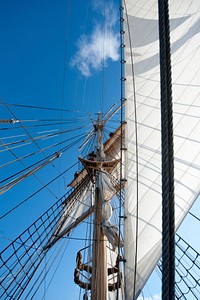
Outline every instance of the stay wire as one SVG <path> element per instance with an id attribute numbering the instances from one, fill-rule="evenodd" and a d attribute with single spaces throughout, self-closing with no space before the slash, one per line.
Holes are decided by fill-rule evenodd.
<path id="1" fill-rule="evenodd" d="M 61 123 L 56 121 L 54 122 L 56 123 L 50 123 L 40 124 L 30 125 L 26 125 L 26 128 L 33 128 L 49 126 L 53 126 L 60 125 Z M 16 130 L 21 128 L 21 126 L 17 126 L 13 127 L 10 127 L 0 128 L 0 131 L 11 130 Z M 30 122 L 50 122 L 47 120 L 30 120 L 28 121 L 20 120 L 21 123 Z M 62 122 L 62 124 L 73 124 L 77 123 L 77 120 L 73 120 L 75 121 L 66 121 Z"/>
<path id="2" fill-rule="evenodd" d="M 48 262 L 49 262 L 49 266 L 48 269 L 41 279 L 35 291 L 31 297 L 30 300 L 34 299 L 34 298 L 38 291 L 41 285 L 45 279 L 46 275 L 51 271 L 53 265 L 57 259 L 59 255 L 62 250 L 64 243 L 65 242 L 58 244 L 58 247 L 56 247 L 61 249 L 58 249 L 57 253 L 55 253 L 56 252 L 56 248 L 54 252 L 56 257 L 53 257 L 53 254 L 52 254 Z M 54 271 L 51 277 L 51 281 L 52 281 L 56 273 L 61 262 L 66 251 L 66 249 L 69 243 L 69 241 L 68 240 L 67 244 L 64 249 L 60 259 L 59 260 L 55 270 Z M 40 274 L 37 278 L 37 282 L 39 279 L 39 277 L 41 277 L 43 272 L 44 272 L 44 267 Z M 36 280 L 33 284 L 32 282 L 32 288 L 34 285 L 34 289 L 35 287 Z M 31 289 L 29 293 L 29 294 L 26 295 L 26 298 L 32 291 Z M 45 255 L 46 258 L 48 252 Z M 47 287 L 46 289 L 45 293 L 47 291 Z M 50 260 L 51 258 L 52 260 L 51 262 Z M 49 287 L 50 283 L 48 286 Z"/>
<path id="3" fill-rule="evenodd" d="M 120 99 L 121 103 L 120 116 L 120 134 L 119 138 L 120 152 L 120 167 L 119 174 L 120 178 L 119 183 L 120 188 L 119 195 L 119 199 L 118 220 L 118 236 L 119 234 L 118 243 L 118 256 L 117 258 L 119 262 L 118 264 L 117 281 L 117 299 L 119 299 L 119 294 L 121 271 L 120 265 L 120 261 L 124 262 L 125 260 L 120 248 L 121 235 L 122 219 L 122 176 L 123 178 L 122 169 L 123 165 L 122 164 L 123 144 L 122 133 L 123 135 L 122 125 L 124 117 L 123 112 L 123 105 L 122 105 L 124 97 L 124 44 L 124 16 L 123 11 L 124 9 L 122 0 L 120 0 L 119 3 L 119 14 L 120 26 L 119 30 L 120 34 L 120 84 Z M 121 285 L 121 291 L 123 297 L 123 289 Z M 122 259 L 121 257 L 122 254 Z"/>
<path id="4" fill-rule="evenodd" d="M 63 110 L 65 112 L 77 113 L 81 113 L 88 114 L 88 111 L 83 112 L 85 111 L 71 110 L 66 109 L 54 108 L 50 107 L 36 106 L 31 105 L 15 104 L 7 104 L 7 106 L 11 106 L 25 108 L 37 109 L 46 110 L 57 111 L 61 111 Z"/>
<path id="5" fill-rule="evenodd" d="M 138 247 L 138 239 L 139 213 L 139 163 L 138 142 L 138 136 L 137 123 L 138 125 L 137 118 L 137 111 L 136 94 L 136 90 L 134 78 L 134 73 L 135 75 L 134 68 L 134 61 L 133 57 L 134 57 L 132 45 L 131 40 L 131 33 L 130 28 L 128 15 L 125 0 L 124 2 L 124 6 L 126 15 L 128 35 L 129 39 L 129 43 L 131 60 L 131 70 L 133 81 L 132 86 L 133 84 L 134 104 L 134 113 L 135 121 L 134 119 L 135 129 L 135 141 L 136 161 L 136 222 L 135 227 L 136 225 L 135 234 L 136 238 L 135 243 L 135 258 L 134 275 L 133 300 L 137 299 L 136 298 L 136 287 L 137 267 Z"/>
<path id="6" fill-rule="evenodd" d="M 69 244 L 70 240 L 68 240 L 66 245 L 63 251 L 63 253 L 60 259 L 54 272 L 52 275 L 50 281 L 49 279 L 49 283 L 46 289 L 46 293 L 53 279 L 54 278 L 59 266 L 60 266 L 60 264 L 63 258 L 67 248 Z M 40 300 L 44 300 L 43 299 L 45 300 L 44 297 Z M 62 249 L 62 244 L 61 247 Z"/>
<path id="7" fill-rule="evenodd" d="M 12 295 L 21 296 L 27 285 L 34 274 L 37 270 L 44 256 L 48 249 L 44 247 L 46 244 L 46 240 L 50 241 L 49 234 L 52 235 L 52 231 L 55 232 L 55 225 L 57 224 L 58 218 L 60 219 L 63 213 L 63 205 L 67 198 L 73 193 L 73 189 L 71 189 L 41 216 L 30 226 L 17 238 L 8 246 L 4 249 L 0 256 L 7 273 L 11 275 L 13 279 L 9 285 L 4 289 L 3 294 L 12 293 Z M 15 251 L 8 260 L 6 257 L 6 262 L 13 263 L 14 257 L 16 260 L 14 264 L 8 268 L 5 264 L 4 252 L 10 250 Z M 32 247 L 39 241 L 42 250 L 36 253 L 36 251 L 32 251 Z M 23 247 L 28 240 L 32 243 L 29 248 Z M 18 266 L 21 262 L 23 258 L 23 270 Z M 21 247 L 15 245 L 19 241 L 23 242 L 22 243 Z M 17 275 L 23 273 L 20 279 Z M 18 284 L 15 290 L 15 286 L 16 281 Z M 36 262 L 39 257 L 41 261 Z M 2 280 L 5 281 L 7 276 Z M 24 253 L 21 253 L 23 249 Z M 29 278 L 28 273 L 30 276 Z M 23 256 L 26 255 L 26 257 Z M 18 278 L 18 280 L 15 279 Z"/>
<path id="8" fill-rule="evenodd" d="M 8 148 L 8 149 L 13 156 L 24 166 L 24 164 L 13 151 L 6 146 L 6 148 Z M 43 185 L 43 182 L 40 180 L 42 179 L 40 179 L 34 174 L 33 176 L 37 179 L 39 183 Z M 55 195 L 47 186 L 46 188 L 54 197 Z M 1 140 L 0 142 L 3 143 Z"/>
<path id="9" fill-rule="evenodd" d="M 76 144 L 77 142 L 76 140 L 75 142 L 71 143 L 71 145 L 66 147 L 62 149 L 62 153 L 69 149 L 69 147 Z M 43 182 L 38 178 L 35 176 L 37 175 L 34 175 L 38 180 L 44 187 L 48 186 L 43 184 L 45 183 L 41 183 Z M 49 192 L 50 191 L 51 192 L 53 196 L 57 198 L 57 196 L 47 188 Z M 82 138 L 77 141 L 79 142 L 81 140 L 84 138 Z M 19 205 L 15 206 L 18 207 L 18 206 Z M 18 173 L 20 173 L 19 171 Z"/>
<path id="10" fill-rule="evenodd" d="M 191 212 L 188 213 L 197 220 L 200 221 L 200 218 L 195 215 Z"/>
<path id="11" fill-rule="evenodd" d="M 101 59 L 101 63 L 103 67 L 102 68 L 102 76 L 101 93 L 101 98 L 100 102 L 101 112 L 103 115 L 104 99 L 105 83 L 105 58 L 104 60 L 105 53 L 105 49 L 106 45 L 105 44 L 106 28 L 106 12 L 105 1 L 103 1 L 103 15 L 104 19 L 103 30 L 103 41 L 101 54 L 102 55 Z"/>
<path id="12" fill-rule="evenodd" d="M 83 137 L 86 135 L 84 134 L 80 134 L 78 135 L 73 137 L 65 140 L 61 143 L 59 142 L 60 143 L 55 143 L 41 149 L 44 150 L 42 151 L 47 150 L 53 148 L 61 144 L 65 144 L 67 142 L 79 137 Z M 0 168 L 4 167 L 10 164 L 17 162 L 18 160 L 22 160 L 29 157 L 34 155 L 40 153 L 40 150 L 33 152 L 18 158 L 18 159 L 11 161 L 5 164 L 0 165 Z"/>
<path id="13" fill-rule="evenodd" d="M 37 137 L 32 137 L 28 139 L 25 139 L 17 141 L 12 142 L 5 144 L 4 142 L 4 146 L 8 146 L 17 144 L 22 143 L 26 143 L 26 142 L 39 140 L 46 139 L 54 137 L 58 137 L 56 136 L 61 135 L 68 133 L 75 132 L 73 131 L 78 131 L 88 126 L 89 125 L 85 125 L 85 126 L 78 127 L 73 129 L 70 129 L 62 131 L 57 131 L 54 133 L 49 133 L 45 135 L 35 136 Z M 42 150 L 43 149 L 39 148 L 40 152 L 42 152 Z M 2 152 L 1 150 L 0 152 Z"/>
<path id="14" fill-rule="evenodd" d="M 10 176 L 0 181 L 0 184 L 20 174 L 39 164 L 45 161 L 46 161 L 51 158 L 55 155 L 55 154 L 56 153 L 52 154 L 43 159 L 38 161 L 27 167 L 22 170 L 19 171 L 14 174 L 13 174 Z"/>
<path id="15" fill-rule="evenodd" d="M 19 122 L 20 125 L 30 138 L 30 140 L 31 138 L 36 146 L 37 147 L 41 150 L 41 154 L 42 152 L 45 157 L 46 157 L 46 154 L 42 151 L 40 146 L 38 144 L 32 137 L 29 132 L 26 128 L 27 127 L 25 127 Z M 8 105 L 6 103 L 2 98 L 0 98 L 5 107 L 8 109 L 15 119 L 17 119 L 15 115 Z M 54 166 L 53 163 L 52 166 Z"/>
<path id="16" fill-rule="evenodd" d="M 41 191 L 56 180 L 61 176 L 67 172 L 79 163 L 76 163 L 74 164 L 70 167 L 57 176 L 55 177 L 50 181 L 35 192 L 25 199 L 11 209 L 4 214 L 5 215 L 0 216 L 0 220 L 6 217 L 7 216 L 22 205 L 23 204 L 26 202 Z"/>
<path id="17" fill-rule="evenodd" d="M 64 99 L 65 87 L 66 73 L 67 67 L 66 69 L 67 61 L 67 53 L 68 47 L 69 31 L 70 25 L 69 27 L 70 21 L 70 0 L 68 0 L 67 3 L 67 12 L 66 21 L 67 19 L 66 26 L 65 47 L 64 52 L 64 56 L 63 73 L 62 87 L 61 96 L 61 104 L 60 119 L 61 123 L 60 128 L 61 132 L 63 128 L 63 118 L 64 110 L 63 112 L 64 104 Z M 59 173 L 61 169 L 61 161 L 60 159 L 59 166 Z M 60 142 L 62 142 L 63 137 L 61 134 L 60 138 Z M 60 192 L 60 180 L 58 184 L 59 186 L 59 194 Z"/>

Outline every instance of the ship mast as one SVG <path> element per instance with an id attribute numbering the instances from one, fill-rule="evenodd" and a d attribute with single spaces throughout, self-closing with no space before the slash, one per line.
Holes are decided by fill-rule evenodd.
<path id="1" fill-rule="evenodd" d="M 106 238 L 102 230 L 101 225 L 102 221 L 101 200 L 99 194 L 98 184 L 96 181 L 95 194 L 95 201 L 94 224 L 93 242 L 92 259 L 92 271 L 91 294 L 91 300 L 107 300 L 107 271 L 106 248 Z M 105 158 L 103 147 L 102 138 L 102 131 L 104 126 L 102 121 L 100 117 L 100 113 L 98 113 L 98 118 L 97 122 L 95 126 L 95 130 L 97 131 L 97 143 L 96 152 L 97 160 L 103 162 Z"/>
<path id="2" fill-rule="evenodd" d="M 79 157 L 80 160 L 92 181 L 95 185 L 95 193 L 94 202 L 92 205 L 92 209 L 84 218 L 88 216 L 89 214 L 94 213 L 93 237 L 92 252 L 92 258 L 90 263 L 83 263 L 82 258 L 81 249 L 77 254 L 77 261 L 74 276 L 74 280 L 80 287 L 91 291 L 91 300 L 108 300 L 108 293 L 114 291 L 121 286 L 121 281 L 115 276 L 116 281 L 109 278 L 110 275 L 118 272 L 119 262 L 116 258 L 115 265 L 109 265 L 112 266 L 108 268 L 107 254 L 107 240 L 112 246 L 111 252 L 118 246 L 118 231 L 116 226 L 112 226 L 108 220 L 109 220 L 112 214 L 111 212 L 112 208 L 108 202 L 117 192 L 117 187 L 112 186 L 110 180 L 105 178 L 109 187 L 109 181 L 110 183 L 109 191 L 105 197 L 102 193 L 102 176 L 106 176 L 108 178 L 106 174 L 111 173 L 116 168 L 120 161 L 120 158 L 116 159 L 112 159 L 104 152 L 103 137 L 103 130 L 106 123 L 120 108 L 121 106 L 117 107 L 111 114 L 111 111 L 115 105 L 105 114 L 101 117 L 99 112 L 96 122 L 92 121 L 94 128 L 90 133 L 90 135 L 80 148 L 86 144 L 95 133 L 97 139 L 95 151 L 88 155 L 87 159 Z M 86 278 L 83 273 L 84 271 L 91 274 L 89 278 L 88 282 L 82 281 L 79 276 L 81 274 Z M 88 300 L 87 290 L 83 298 Z M 106 209 L 105 206 L 110 207 L 110 209 Z M 113 239 L 109 237 L 113 235 Z"/>

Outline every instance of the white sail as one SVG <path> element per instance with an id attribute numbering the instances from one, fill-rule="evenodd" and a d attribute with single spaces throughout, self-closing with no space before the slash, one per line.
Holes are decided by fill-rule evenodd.
<path id="1" fill-rule="evenodd" d="M 126 161 L 126 175 L 127 179 L 125 213 L 127 218 L 125 222 L 125 277 L 126 299 L 132 299 L 135 288 L 135 296 L 139 294 L 161 255 L 161 238 L 162 224 L 161 215 L 162 211 L 161 204 L 162 200 L 161 191 L 161 172 L 160 89 L 159 51 L 158 28 L 158 3 L 154 0 L 144 1 L 126 0 L 124 12 L 125 26 L 125 48 L 126 106 L 126 144 L 127 148 Z M 199 42 L 200 38 L 200 1 L 181 0 L 171 1 L 170 10 L 173 98 L 175 177 L 175 203 L 176 229 L 180 224 L 184 217 L 199 194 L 200 162 L 200 110 L 200 74 L 199 70 L 200 54 Z"/>
<path id="2" fill-rule="evenodd" d="M 68 196 L 63 204 L 63 210 L 60 218 L 58 222 L 57 226 L 45 248 L 49 248 L 57 242 L 61 238 L 70 232 L 93 212 L 94 200 L 94 190 L 93 185 L 89 178 L 85 176 L 83 186 L 79 186 L 75 188 L 73 192 Z"/>

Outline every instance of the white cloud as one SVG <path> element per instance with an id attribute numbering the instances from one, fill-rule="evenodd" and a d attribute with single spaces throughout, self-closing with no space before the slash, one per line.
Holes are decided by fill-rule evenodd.
<path id="1" fill-rule="evenodd" d="M 114 32 L 114 27 L 116 23 L 117 18 L 112 6 L 108 5 L 104 10 L 100 9 L 101 3 L 96 3 L 94 8 L 104 12 L 102 15 L 103 19 L 103 24 L 96 24 L 91 34 L 89 35 L 82 35 L 79 40 L 77 44 L 78 49 L 71 61 L 71 65 L 77 68 L 83 75 L 87 77 L 91 75 L 93 71 L 97 71 L 107 64 L 109 60 L 117 61 L 119 57 L 119 49 L 118 34 Z"/>

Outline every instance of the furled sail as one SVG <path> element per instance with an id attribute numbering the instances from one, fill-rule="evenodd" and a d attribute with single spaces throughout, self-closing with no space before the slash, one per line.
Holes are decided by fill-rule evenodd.
<path id="1" fill-rule="evenodd" d="M 63 208 L 57 225 L 54 232 L 45 246 L 44 250 L 51 248 L 55 243 L 67 234 L 72 230 L 84 220 L 92 213 L 94 212 L 94 207 L 95 187 L 90 175 L 87 173 L 86 168 L 82 168 L 84 169 L 79 173 L 76 172 L 73 181 L 69 184 L 73 189 L 73 190 L 63 203 Z M 99 172 L 99 178 L 98 183 L 101 196 L 105 201 L 109 201 L 119 190 L 119 168 L 120 146 L 120 129 L 117 129 L 104 145 L 104 150 L 109 161 L 101 162 L 96 162 L 98 161 L 79 159 L 93 165 L 89 166 L 97 170 L 101 166 L 113 174 L 109 175 L 106 171 Z M 118 230 L 114 225 L 111 225 L 109 221 L 105 219 L 104 230 L 113 242 L 114 243 L 119 244 L 114 240 L 118 238 L 117 236 Z M 112 182 L 108 176 L 113 176 L 111 177 L 116 179 Z M 107 208 L 104 213 L 107 214 L 109 209 Z M 123 127 L 123 133 L 124 131 L 124 125 Z"/>
<path id="2" fill-rule="evenodd" d="M 110 180 L 109 175 L 107 172 L 100 171 L 98 175 L 98 181 L 97 183 L 99 191 L 101 201 L 102 209 L 102 229 L 109 242 L 112 246 L 114 252 L 117 248 L 119 244 L 119 230 L 118 226 L 115 225 L 110 222 L 111 217 L 113 212 L 113 208 L 111 204 L 110 205 L 111 200 L 116 194 L 117 192 Z M 124 245 L 123 244 L 121 240 L 120 242 L 120 246 Z"/>
<path id="3" fill-rule="evenodd" d="M 161 172 L 160 89 L 159 49 L 158 30 L 158 3 L 154 0 L 144 1 L 124 0 L 124 9 L 125 50 L 126 104 L 125 112 L 126 130 L 126 143 L 127 149 L 126 160 L 126 195 L 125 214 L 127 218 L 125 222 L 125 277 L 126 299 L 132 299 L 139 294 L 161 255 L 162 210 L 161 205 L 162 200 L 161 191 Z M 176 230 L 181 223 L 184 217 L 199 194 L 200 182 L 200 141 L 199 137 L 200 127 L 200 113 L 199 109 L 200 91 L 200 73 L 199 69 L 200 53 L 199 43 L 200 39 L 200 1 L 179 0 L 170 2 L 170 17 L 171 39 L 173 99 L 174 137 L 175 177 L 175 204 Z"/>
<path id="4" fill-rule="evenodd" d="M 94 200 L 93 193 L 94 195 L 93 185 L 90 179 L 90 175 L 86 175 L 75 187 L 73 192 L 67 197 L 63 204 L 63 210 L 56 228 L 53 234 L 44 249 L 47 249 L 54 245 L 58 240 L 70 232 L 93 212 Z"/>

